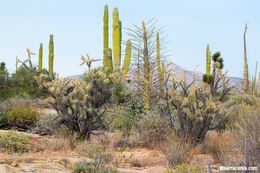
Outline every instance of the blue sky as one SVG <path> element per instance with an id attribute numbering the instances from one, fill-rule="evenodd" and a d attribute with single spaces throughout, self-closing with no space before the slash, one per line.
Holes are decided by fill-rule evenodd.
<path id="1" fill-rule="evenodd" d="M 230 75 L 235 76 L 242 76 L 243 72 L 243 35 L 244 25 L 248 22 L 248 53 L 250 74 L 253 74 L 255 62 L 260 60 L 260 0 L 163 0 L 74 0 L 0 0 L 0 61 L 5 61 L 9 70 L 14 72 L 15 66 L 15 56 L 25 57 L 26 48 L 32 49 L 32 51 L 37 53 L 40 42 L 44 43 L 44 64 L 47 68 L 47 63 L 48 41 L 50 32 L 54 34 L 55 50 L 55 69 L 61 76 L 65 76 L 83 73 L 87 68 L 79 66 L 80 62 L 80 56 L 87 53 L 92 56 L 102 58 L 102 50 L 103 38 L 102 34 L 103 16 L 103 9 L 105 4 L 109 4 L 110 16 L 110 20 L 113 7 L 118 7 L 124 29 L 130 27 L 134 24 L 140 24 L 142 20 L 148 20 L 155 18 L 158 22 L 158 27 L 164 27 L 165 33 L 169 42 L 167 49 L 170 55 L 168 59 L 185 68 L 191 70 L 198 66 L 198 70 L 204 71 L 205 67 L 205 52 L 206 44 L 210 44 L 212 52 L 219 51 L 221 52 L 225 62 L 225 70 L 228 70 Z M 123 40 L 127 40 L 127 34 L 123 34 Z M 37 62 L 37 55 L 33 59 L 35 65 Z"/>

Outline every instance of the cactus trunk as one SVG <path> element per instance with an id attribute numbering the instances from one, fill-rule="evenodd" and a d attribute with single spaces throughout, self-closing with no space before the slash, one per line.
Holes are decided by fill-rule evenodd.
<path id="1" fill-rule="evenodd" d="M 207 45 L 206 52 L 206 72 L 207 76 L 209 76 L 211 72 L 211 54 L 210 50 L 209 45 Z"/>
<path id="2" fill-rule="evenodd" d="M 41 73 L 43 68 L 43 45 L 41 42 L 38 55 L 38 72 Z"/>
<path id="3" fill-rule="evenodd" d="M 120 51 L 121 35 L 121 30 L 120 30 L 122 26 L 120 26 L 119 13 L 117 8 L 114 8 L 113 13 L 113 56 L 114 70 L 116 70 L 120 68 L 121 59 L 120 54 L 121 54 Z"/>
<path id="4" fill-rule="evenodd" d="M 159 77 L 159 81 L 160 89 L 161 93 L 163 93 L 163 86 L 164 88 L 163 83 L 164 83 L 163 74 L 161 67 L 161 61 L 160 63 L 161 59 L 160 44 L 160 37 L 158 32 L 156 35 L 156 58 L 157 72 Z"/>
<path id="5" fill-rule="evenodd" d="M 244 73 L 243 86 L 243 90 L 246 92 L 248 92 L 249 85 L 249 81 L 248 76 L 249 76 L 248 69 L 247 56 L 246 41 L 247 25 L 245 27 L 244 35 L 243 40 L 244 38 Z"/>
<path id="6" fill-rule="evenodd" d="M 112 63 L 112 59 L 110 59 L 108 55 L 109 51 L 108 53 L 109 45 L 109 16 L 108 5 L 105 5 L 104 11 L 103 22 L 103 66 L 107 68 L 108 68 L 109 71 L 113 71 L 113 65 L 111 65 Z"/>
<path id="7" fill-rule="evenodd" d="M 53 40 L 53 36 L 51 33 L 49 43 L 49 56 L 48 63 L 49 69 L 48 67 L 49 72 L 49 76 L 51 77 L 52 80 L 54 77 L 53 71 L 54 61 L 54 45 Z"/>
<path id="8" fill-rule="evenodd" d="M 128 40 L 126 43 L 125 55 L 123 69 L 123 74 L 126 75 L 127 75 L 128 71 L 129 71 L 129 67 L 131 62 L 131 53 L 132 45 L 131 40 Z"/>

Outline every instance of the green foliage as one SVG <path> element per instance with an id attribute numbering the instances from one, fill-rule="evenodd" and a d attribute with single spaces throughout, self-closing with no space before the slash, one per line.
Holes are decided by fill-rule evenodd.
<path id="1" fill-rule="evenodd" d="M 131 99 L 130 103 L 125 106 L 126 107 L 127 107 L 125 111 L 120 115 L 116 117 L 113 123 L 116 128 L 121 130 L 125 135 L 129 135 L 133 126 L 135 126 L 141 118 L 143 113 L 144 113 L 144 106 L 143 101 L 137 98 L 132 98 L 134 99 Z"/>
<path id="2" fill-rule="evenodd" d="M 117 169 L 111 166 L 106 166 L 98 167 L 93 163 L 81 162 L 77 164 L 74 169 L 73 173 L 116 173 L 117 171 Z"/>
<path id="3" fill-rule="evenodd" d="M 1 134 L 0 135 L 0 150 L 4 152 L 13 153 L 20 153 L 29 151 L 29 139 L 26 135 L 17 133 L 13 131 L 9 131 L 9 132 Z"/>
<path id="4" fill-rule="evenodd" d="M 36 125 L 35 124 L 39 117 L 39 113 L 35 108 L 31 107 L 21 107 L 17 106 L 19 107 L 15 107 L 8 112 L 7 120 L 12 126 L 26 130 L 27 130 L 32 127 Z"/>
<path id="5" fill-rule="evenodd" d="M 43 68 L 43 45 L 41 42 L 38 55 L 38 72 L 41 73 Z"/>
<path id="6" fill-rule="evenodd" d="M 0 62 L 0 100 L 2 100 L 8 98 L 10 95 L 10 87 L 11 83 L 8 71 L 6 67 L 6 64 L 4 62 Z"/>
<path id="7" fill-rule="evenodd" d="M 131 62 L 131 55 L 132 45 L 131 40 L 127 40 L 126 44 L 125 55 L 124 62 L 122 70 L 123 70 L 123 74 L 126 75 L 127 75 L 128 71 L 129 71 L 129 67 Z"/>
<path id="8" fill-rule="evenodd" d="M 7 115 L 8 114 L 4 112 L 0 112 L 0 129 L 3 129 L 8 127 Z"/>
<path id="9" fill-rule="evenodd" d="M 119 15 L 118 8 L 114 8 L 113 13 L 113 59 L 114 67 L 113 65 L 114 70 L 116 70 L 120 68 L 121 60 L 121 56 L 120 58 L 121 52 L 121 31 L 122 33 L 121 28 L 122 27 L 120 23 L 121 23 L 119 19 Z"/>
<path id="10" fill-rule="evenodd" d="M 13 74 L 11 78 L 11 82 L 12 87 L 10 88 L 11 90 L 11 97 L 14 96 L 19 96 L 27 98 L 35 98 L 41 96 L 45 95 L 44 94 L 38 87 L 38 85 L 35 79 L 36 75 L 37 77 L 37 73 L 36 68 L 34 71 L 30 71 L 24 67 L 21 67 L 17 69 L 16 73 Z"/>
<path id="11" fill-rule="evenodd" d="M 49 76 L 53 79 L 54 77 L 54 73 L 53 75 L 54 71 L 53 72 L 54 68 L 54 45 L 53 40 L 53 36 L 51 33 L 49 41 L 49 49 L 48 62 L 48 66 Z"/>

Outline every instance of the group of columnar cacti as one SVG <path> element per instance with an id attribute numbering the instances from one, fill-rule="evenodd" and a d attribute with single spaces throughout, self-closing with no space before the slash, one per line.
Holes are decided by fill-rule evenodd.
<path id="1" fill-rule="evenodd" d="M 109 69 L 109 71 L 115 71 L 121 69 L 122 71 L 125 76 L 128 72 L 131 60 L 131 56 L 132 44 L 130 40 L 127 40 L 126 44 L 125 55 L 124 63 L 122 69 L 121 68 L 121 59 L 122 31 L 122 22 L 120 21 L 118 8 L 114 8 L 113 13 L 113 22 L 112 31 L 113 51 L 109 46 L 109 15 L 108 6 L 106 5 L 104 9 L 103 26 L 103 37 L 104 41 L 103 46 L 103 66 Z"/>
<path id="2" fill-rule="evenodd" d="M 48 71 L 49 75 L 53 80 L 54 76 L 53 68 L 54 62 L 54 47 L 53 36 L 52 34 L 50 35 L 49 46 L 48 63 Z M 38 71 L 40 74 L 43 70 L 43 45 L 41 42 L 40 45 L 38 55 Z"/>

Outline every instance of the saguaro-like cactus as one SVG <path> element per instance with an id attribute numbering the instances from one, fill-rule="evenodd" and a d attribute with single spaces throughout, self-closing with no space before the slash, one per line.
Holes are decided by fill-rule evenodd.
<path id="1" fill-rule="evenodd" d="M 249 75 L 248 70 L 247 55 L 246 41 L 247 25 L 245 25 L 245 29 L 243 38 L 244 40 L 244 73 L 243 86 L 243 90 L 246 92 L 248 92 L 249 86 L 249 81 L 248 77 Z"/>
<path id="2" fill-rule="evenodd" d="M 131 60 L 131 51 L 132 45 L 131 40 L 128 40 L 126 43 L 125 55 L 123 67 L 122 71 L 123 69 L 123 74 L 126 75 L 128 74 L 126 73 L 128 73 Z"/>
<path id="3" fill-rule="evenodd" d="M 53 36 L 51 33 L 49 43 L 49 50 L 48 63 L 49 69 L 48 67 L 49 75 L 53 80 L 54 76 L 53 72 L 54 60 L 54 47 Z"/>
<path id="4" fill-rule="evenodd" d="M 112 59 L 111 57 L 111 60 L 108 56 L 109 42 L 109 16 L 108 5 L 105 5 L 104 11 L 103 22 L 103 66 L 107 67 L 110 70 L 108 71 L 112 71 L 113 70 Z"/>
<path id="5" fill-rule="evenodd" d="M 120 54 L 121 54 L 120 50 L 121 44 L 121 30 L 122 26 L 120 26 L 120 24 L 118 8 L 114 8 L 113 13 L 113 57 L 114 69 L 116 70 L 120 68 L 121 60 Z"/>
<path id="6" fill-rule="evenodd" d="M 161 61 L 161 57 L 160 44 L 160 37 L 158 32 L 157 31 L 156 38 L 156 60 L 157 70 L 159 78 L 160 91 L 163 92 L 163 87 L 164 89 L 163 82 L 164 84 L 164 79 L 163 74 L 164 76 L 162 69 L 160 59 Z"/>
<path id="7" fill-rule="evenodd" d="M 38 72 L 41 73 L 43 68 L 43 45 L 44 44 L 40 43 L 40 46 L 38 54 Z"/>
<path id="8" fill-rule="evenodd" d="M 203 75 L 203 82 L 208 83 L 206 84 L 211 84 L 213 79 L 213 75 L 211 75 L 211 53 L 209 45 L 207 45 L 206 50 L 206 74 Z"/>

